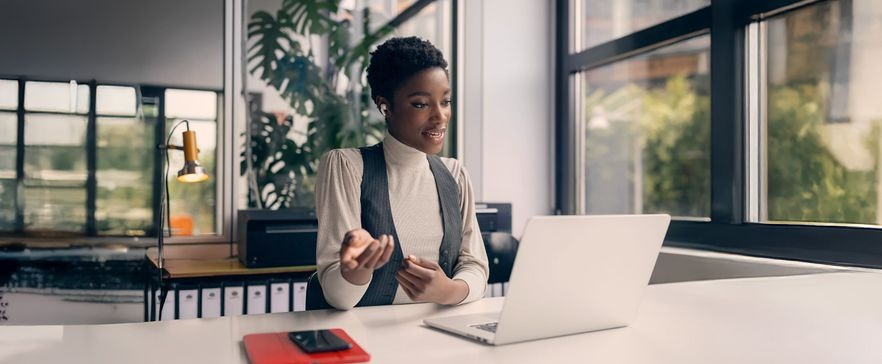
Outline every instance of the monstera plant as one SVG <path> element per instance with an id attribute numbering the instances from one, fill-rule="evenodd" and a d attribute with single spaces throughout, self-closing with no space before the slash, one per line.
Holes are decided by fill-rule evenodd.
<path id="1" fill-rule="evenodd" d="M 256 12 L 249 20 L 247 38 L 252 44 L 248 50 L 247 70 L 272 87 L 286 100 L 297 117 L 287 116 L 281 117 L 252 106 L 246 141 L 240 168 L 242 175 L 247 175 L 249 186 L 249 207 L 273 209 L 313 205 L 313 176 L 322 153 L 333 148 L 362 146 L 372 141 L 382 139 L 383 121 L 369 111 L 372 105 L 363 74 L 366 67 L 370 49 L 378 42 L 386 37 L 400 24 L 435 0 L 420 0 L 379 27 L 371 27 L 373 13 L 367 8 L 357 10 L 340 8 L 340 0 L 319 1 L 309 0 L 283 0 L 281 8 L 274 14 L 264 11 Z M 307 128 L 292 140 L 290 133 L 298 120 L 305 120 Z M 322 49 L 321 56 L 317 56 L 316 49 Z M 361 19 L 355 25 L 352 19 Z"/>

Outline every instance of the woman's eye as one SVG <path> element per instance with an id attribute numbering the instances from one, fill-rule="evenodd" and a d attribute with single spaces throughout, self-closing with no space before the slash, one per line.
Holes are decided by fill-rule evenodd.
<path id="1" fill-rule="evenodd" d="M 420 109 L 422 109 L 428 107 L 428 104 L 422 103 L 414 103 L 412 104 L 415 108 Z"/>
<path id="2" fill-rule="evenodd" d="M 452 100 L 443 100 L 441 104 L 444 106 L 448 106 L 452 104 Z"/>

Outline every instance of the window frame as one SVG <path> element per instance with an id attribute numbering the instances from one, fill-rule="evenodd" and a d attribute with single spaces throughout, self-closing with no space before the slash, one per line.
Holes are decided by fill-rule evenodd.
<path id="1" fill-rule="evenodd" d="M 711 117 L 711 206 L 710 221 L 673 220 L 664 241 L 666 246 L 692 248 L 774 258 L 863 267 L 882 268 L 882 227 L 849 225 L 768 223 L 750 222 L 747 218 L 747 200 L 749 196 L 748 163 L 756 163 L 749 160 L 748 120 L 758 109 L 748 107 L 751 100 L 747 70 L 750 65 L 747 55 L 758 50 L 759 45 L 747 43 L 748 27 L 753 23 L 781 13 L 829 0 L 712 0 L 710 5 L 631 34 L 574 53 L 570 52 L 574 29 L 572 19 L 572 0 L 561 0 L 556 3 L 556 12 L 555 105 L 555 213 L 560 214 L 581 214 L 578 174 L 578 123 L 576 113 L 578 89 L 573 79 L 581 71 L 617 61 L 704 33 L 710 33 Z"/>
<path id="2" fill-rule="evenodd" d="M 125 243 L 131 246 L 152 246 L 157 235 L 156 225 L 142 237 L 119 235 L 98 235 L 96 216 L 97 191 L 97 118 L 112 115 L 97 114 L 96 106 L 98 86 L 133 87 L 136 91 L 136 103 L 140 104 L 147 97 L 156 93 L 160 94 L 159 119 L 164 120 L 164 92 L 168 89 L 197 90 L 192 88 L 184 88 L 171 86 L 137 85 L 107 82 L 72 80 L 55 80 L 26 77 L 0 76 L 0 79 L 17 81 L 18 87 L 16 163 L 16 182 L 15 221 L 13 230 L 0 232 L 1 237 L 27 241 L 58 240 L 58 237 L 30 233 L 24 230 L 23 190 L 25 186 L 25 147 L 24 137 L 25 119 L 27 114 L 50 115 L 68 115 L 67 113 L 36 111 L 25 111 L 25 89 L 27 82 L 67 83 L 73 81 L 80 85 L 87 85 L 90 91 L 89 98 L 89 110 L 86 114 L 74 113 L 69 115 L 85 116 L 87 120 L 86 141 L 87 177 L 84 188 L 86 192 L 86 219 L 83 233 L 62 233 L 64 237 L 82 238 L 97 242 Z M 161 193 L 164 186 L 161 182 L 164 160 L 159 150 L 154 149 L 154 182 L 150 185 L 154 192 L 151 204 L 154 210 L 152 221 L 156 221 L 159 213 Z M 224 207 L 219 205 L 216 209 L 217 231 L 212 236 L 175 237 L 170 243 L 198 241 L 199 242 L 227 242 L 229 238 L 221 223 L 224 213 Z M 220 90 L 198 89 L 215 93 L 218 98 L 217 126 L 219 135 L 217 153 L 220 169 L 227 163 L 220 137 L 223 132 L 224 91 Z M 154 145 L 165 143 L 165 125 L 160 121 L 155 127 L 155 140 L 149 141 Z M 220 196 L 225 184 L 230 182 L 224 181 L 216 188 L 216 196 Z M 218 171 L 220 177 L 226 174 L 222 171 Z M 147 242 L 141 242 L 142 238 L 147 238 Z"/>

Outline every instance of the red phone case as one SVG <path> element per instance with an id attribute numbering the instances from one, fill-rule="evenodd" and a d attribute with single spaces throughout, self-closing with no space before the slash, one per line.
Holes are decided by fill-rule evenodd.
<path id="1" fill-rule="evenodd" d="M 370 355 L 366 352 L 350 337 L 340 327 L 329 330 L 351 345 L 350 349 L 337 351 L 308 354 L 300 350 L 298 346 L 289 339 L 287 332 L 264 333 L 244 335 L 243 341 L 247 355 L 251 364 L 298 364 L 353 363 L 366 362 L 370 360 Z"/>

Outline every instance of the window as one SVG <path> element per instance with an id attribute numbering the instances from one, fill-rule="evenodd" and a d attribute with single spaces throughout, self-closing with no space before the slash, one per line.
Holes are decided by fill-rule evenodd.
<path id="1" fill-rule="evenodd" d="M 706 6 L 710 4 L 710 0 L 578 0 L 573 3 L 576 14 L 576 29 L 574 33 L 576 37 L 574 43 L 576 51 L 583 50 L 652 26 Z"/>
<path id="2" fill-rule="evenodd" d="M 57 231 L 61 232 L 84 233 L 86 229 L 87 178 L 88 174 L 86 146 L 90 91 L 88 85 L 79 85 L 75 82 L 65 83 L 37 82 L 27 81 L 25 85 L 24 109 L 24 133 L 23 230 L 45 233 Z"/>
<path id="3" fill-rule="evenodd" d="M 153 186 L 153 167 L 156 150 L 152 142 L 155 138 L 156 126 L 148 123 L 138 114 L 136 89 L 132 87 L 110 86 L 99 85 L 96 92 L 96 171 L 97 189 L 95 218 L 98 235 L 121 236 L 144 236 L 149 234 L 154 224 L 152 203 L 155 197 Z"/>
<path id="4" fill-rule="evenodd" d="M 664 47 L 642 55 L 586 71 L 580 77 L 583 86 L 581 124 L 585 131 L 584 150 L 584 211 L 595 214 L 638 213 L 668 213 L 675 216 L 705 218 L 710 217 L 710 126 L 709 67 L 708 63 L 709 37 L 704 36 Z"/>
<path id="5" fill-rule="evenodd" d="M 13 80 L 0 80 L 0 231 L 14 230 L 16 215 L 16 171 L 18 126 L 16 110 L 18 106 L 18 82 Z"/>
<path id="6" fill-rule="evenodd" d="M 556 147 L 556 206 L 561 213 L 635 213 L 664 212 L 674 215 L 665 244 L 781 258 L 882 268 L 882 110 L 875 89 L 882 79 L 875 61 L 881 48 L 882 4 L 871 0 L 771 1 L 646 1 L 612 2 L 574 0 L 558 2 L 558 31 Z"/>
<path id="7" fill-rule="evenodd" d="M 18 82 L 14 80 L 6 80 L 0 79 L 0 110 L 15 111 L 18 106 Z"/>
<path id="8" fill-rule="evenodd" d="M 882 78 L 876 63 L 882 44 L 880 33 L 882 5 L 875 1 L 855 0 L 851 1 L 828 1 L 781 14 L 763 22 L 766 49 L 765 112 L 765 138 L 761 142 L 766 149 L 763 185 L 765 199 L 761 203 L 760 222 L 810 222 L 882 225 L 882 203 L 880 165 L 882 161 L 882 107 L 876 95 Z"/>
<path id="9" fill-rule="evenodd" d="M 162 186 L 156 177 L 164 162 L 157 164 L 160 154 L 156 146 L 171 125 L 184 118 L 189 119 L 191 128 L 196 131 L 201 163 L 214 176 L 206 183 L 183 186 L 176 181 L 172 170 L 169 186 L 171 194 L 173 235 L 219 235 L 217 196 L 218 178 L 221 174 L 216 168 L 218 156 L 217 148 L 220 94 L 214 91 L 184 90 L 149 87 L 150 96 L 142 97 L 138 87 L 109 85 L 83 85 L 74 81 L 62 82 L 0 80 L 0 232 L 30 237 L 97 236 L 155 236 L 159 202 Z M 171 168 L 183 166 L 183 153 L 171 152 Z M 23 110 L 23 128 L 19 131 L 18 108 Z M 180 129 L 170 143 L 181 145 Z M 18 99 L 20 83 L 24 85 L 24 98 Z M 160 98 L 166 101 L 165 109 L 156 107 Z M 165 118 L 168 125 L 163 128 L 157 121 Z"/>
<path id="10" fill-rule="evenodd" d="M 196 132 L 199 162 L 207 171 L 211 177 L 207 180 L 199 183 L 179 183 L 176 179 L 176 169 L 184 165 L 184 154 L 179 152 L 169 152 L 170 167 L 168 179 L 170 196 L 169 203 L 171 208 L 170 225 L 173 236 L 214 234 L 219 232 L 217 220 L 218 216 L 217 189 L 220 174 L 217 167 L 218 102 L 218 93 L 208 91 L 167 89 L 165 93 L 167 129 L 170 133 L 172 126 L 183 120 L 189 120 L 190 130 Z M 186 130 L 182 126 L 171 135 L 170 144 L 182 145 L 182 131 Z"/>
<path id="11" fill-rule="evenodd" d="M 230 223 L 220 224 L 216 219 L 232 216 L 237 203 L 217 204 L 217 190 L 226 187 L 229 194 L 235 189 L 218 175 L 232 182 L 235 146 L 223 151 L 224 147 L 235 143 L 233 128 L 216 127 L 237 110 L 240 92 L 225 92 L 241 86 L 233 62 L 239 58 L 243 2 L 227 1 L 197 2 L 172 1 L 111 3 L 106 1 L 70 1 L 61 6 L 46 0 L 6 3 L 3 12 L 17 21 L 0 23 L 1 34 L 16 34 L 16 41 L 4 42 L 4 54 L 16 57 L 0 57 L 0 173 L 0 243 L 20 243 L 41 248 L 74 242 L 97 247 L 107 244 L 126 244 L 135 249 L 155 244 L 162 192 L 161 172 L 165 163 L 157 144 L 165 143 L 166 125 L 165 90 L 208 92 L 214 106 L 210 115 L 180 116 L 212 124 L 211 132 L 199 129 L 199 138 L 217 136 L 217 140 L 203 143 L 202 163 L 217 163 L 212 170 L 211 198 L 206 200 L 211 210 L 208 217 L 193 215 L 193 220 L 205 219 L 210 222 L 188 230 L 199 237 L 166 239 L 166 243 L 181 242 L 230 242 L 232 229 Z M 192 211 L 174 200 L 172 213 Z M 178 100 L 170 94 L 169 103 Z M 172 158 L 182 152 L 171 151 Z"/>

